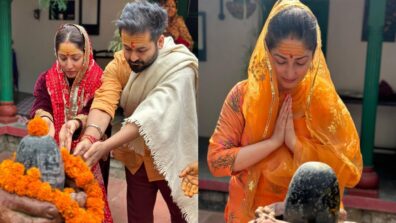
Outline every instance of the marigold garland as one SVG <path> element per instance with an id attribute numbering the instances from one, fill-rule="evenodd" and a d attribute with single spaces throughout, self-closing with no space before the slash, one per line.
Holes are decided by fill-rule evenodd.
<path id="1" fill-rule="evenodd" d="M 4 190 L 21 196 L 25 196 L 39 200 L 49 202 L 54 204 L 64 218 L 66 223 L 78 223 L 82 222 L 91 223 L 98 223 L 103 221 L 104 217 L 104 207 L 103 194 L 99 186 L 92 173 L 81 158 L 69 154 L 68 150 L 62 147 L 61 152 L 64 163 L 65 173 L 76 182 L 77 186 L 82 189 L 87 194 L 86 209 L 80 208 L 77 202 L 72 199 L 70 195 L 74 190 L 70 188 L 65 188 L 63 192 L 58 189 L 53 189 L 49 183 L 41 181 L 40 176 L 41 178 L 40 170 L 35 167 L 28 169 L 25 175 L 25 170 L 24 165 L 13 160 L 4 160 L 0 165 L 0 187 Z"/>

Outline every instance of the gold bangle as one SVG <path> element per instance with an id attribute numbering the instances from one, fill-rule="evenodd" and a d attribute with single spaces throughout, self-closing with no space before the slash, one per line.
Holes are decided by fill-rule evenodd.
<path id="1" fill-rule="evenodd" d="M 98 131 L 100 135 L 99 139 L 100 138 L 102 138 L 103 134 L 103 132 L 99 126 L 95 124 L 90 123 L 90 124 L 87 125 L 86 128 L 91 127 L 92 127 L 98 130 Z"/>

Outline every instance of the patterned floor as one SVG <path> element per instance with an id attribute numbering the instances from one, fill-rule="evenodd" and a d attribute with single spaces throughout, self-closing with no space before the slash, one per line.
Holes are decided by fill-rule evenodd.
<path id="1" fill-rule="evenodd" d="M 108 190 L 108 198 L 109 204 L 112 214 L 114 223 L 127 223 L 127 216 L 126 193 L 126 184 L 125 177 L 124 168 L 120 162 L 112 159 L 111 164 L 110 176 Z M 170 223 L 170 215 L 166 204 L 160 193 L 158 193 L 156 202 L 153 213 L 154 217 L 154 223 Z"/>

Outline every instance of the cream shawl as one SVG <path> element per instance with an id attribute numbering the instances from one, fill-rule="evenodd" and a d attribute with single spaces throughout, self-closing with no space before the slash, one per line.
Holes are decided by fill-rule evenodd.
<path id="1" fill-rule="evenodd" d="M 132 72 L 128 81 L 122 93 L 120 105 L 124 109 L 125 123 L 135 123 L 139 128 L 140 137 L 129 144 L 129 148 L 140 154 L 144 154 L 144 145 L 150 150 L 156 167 L 165 178 L 171 190 L 171 196 L 182 211 L 188 222 L 198 222 L 198 196 L 191 198 L 186 197 L 181 189 L 181 181 L 178 175 L 187 165 L 198 159 L 198 132 L 196 100 L 196 94 L 198 78 L 198 60 L 188 49 L 181 45 L 175 45 L 172 38 L 165 38 L 164 46 L 159 51 L 158 59 L 148 68 L 139 74 Z"/>

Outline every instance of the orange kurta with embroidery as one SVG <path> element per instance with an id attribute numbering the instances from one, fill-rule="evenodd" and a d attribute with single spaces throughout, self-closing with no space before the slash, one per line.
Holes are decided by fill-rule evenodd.
<path id="1" fill-rule="evenodd" d="M 268 23 L 272 17 L 287 7 L 300 7 L 312 13 L 306 6 L 296 0 L 289 0 L 276 3 L 270 14 L 268 19 L 258 40 L 250 61 L 248 72 L 248 79 L 237 84 L 228 95 L 223 106 L 217 126 L 210 140 L 208 155 L 208 164 L 213 176 L 231 176 L 229 187 L 229 198 L 225 212 L 225 218 L 227 222 L 247 222 L 254 218 L 254 212 L 257 207 L 284 200 L 292 177 L 297 168 L 302 164 L 309 161 L 318 161 L 326 163 L 333 168 L 336 174 L 342 196 L 345 187 L 353 187 L 359 182 L 362 170 L 362 157 L 360 151 L 359 138 L 351 116 L 343 103 L 337 94 L 329 73 L 321 48 L 320 31 L 317 26 L 318 40 L 311 67 L 304 78 L 291 93 L 293 103 L 292 107 L 295 132 L 301 145 L 296 147 L 293 153 L 284 145 L 280 147 L 256 164 L 239 172 L 232 172 L 235 159 L 239 151 L 245 146 L 269 139 L 272 135 L 279 110 L 285 95 L 278 91 L 276 77 L 268 58 L 268 53 L 264 44 Z"/>
<path id="2" fill-rule="evenodd" d="M 208 156 L 208 165 L 213 175 L 218 176 L 231 176 L 229 187 L 229 200 L 226 207 L 225 216 L 227 222 L 247 222 L 242 219 L 249 219 L 257 207 L 284 200 L 287 192 L 288 186 L 295 171 L 302 163 L 310 161 L 320 161 L 329 164 L 335 171 L 337 175 L 341 191 L 341 194 L 345 186 L 352 187 L 359 181 L 361 172 L 361 156 L 359 150 L 359 142 L 357 136 L 355 137 L 356 141 L 350 142 L 358 151 L 351 157 L 345 156 L 342 152 L 338 153 L 332 149 L 329 145 L 324 145 L 317 139 L 311 135 L 304 117 L 294 118 L 294 124 L 296 135 L 303 146 L 297 147 L 294 154 L 284 145 L 272 153 L 259 164 L 261 170 L 258 182 L 250 181 L 249 175 L 251 170 L 246 169 L 235 173 L 232 170 L 236 156 L 242 147 L 248 145 L 243 140 L 245 120 L 242 110 L 247 85 L 247 81 L 243 81 L 234 86 L 228 95 L 224 103 L 216 129 L 210 140 Z M 240 207 L 245 202 L 240 202 L 246 199 L 245 193 L 245 189 L 251 187 L 257 187 L 251 209 L 251 213 L 243 213 Z M 298 102 L 299 95 L 293 95 L 293 114 L 299 114 L 305 109 L 303 104 Z M 352 119 L 345 126 L 353 126 Z M 316 99 L 321 101 L 321 96 L 316 97 Z M 351 131 L 357 131 L 352 128 Z"/>

